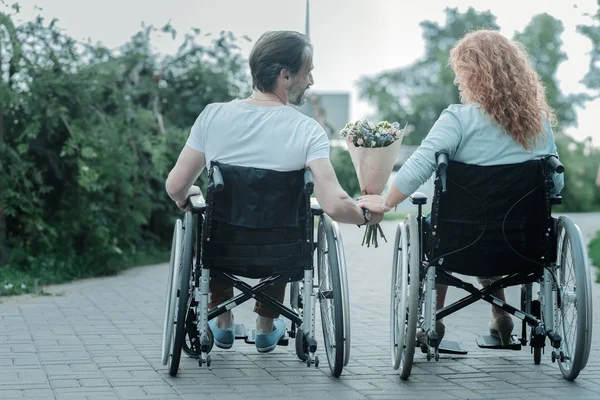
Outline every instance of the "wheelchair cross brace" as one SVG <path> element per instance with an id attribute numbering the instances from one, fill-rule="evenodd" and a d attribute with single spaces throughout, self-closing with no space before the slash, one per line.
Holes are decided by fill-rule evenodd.
<path id="1" fill-rule="evenodd" d="M 234 308 L 252 298 L 268 305 L 275 310 L 298 325 L 302 324 L 303 320 L 297 313 L 262 292 L 277 282 L 288 278 L 289 274 L 273 276 L 268 278 L 256 285 L 252 286 L 230 274 L 217 271 L 212 271 L 214 275 L 222 278 L 231 283 L 236 288 L 243 292 L 236 296 L 217 306 L 208 311 L 208 321 Z"/>
<path id="2" fill-rule="evenodd" d="M 526 273 L 516 273 L 505 277 L 480 290 L 473 285 L 455 277 L 443 270 L 436 268 L 438 276 L 442 277 L 445 284 L 461 288 L 471 294 L 441 309 L 436 311 L 436 320 L 443 318 L 463 308 L 480 300 L 483 300 L 500 308 L 523 321 L 535 329 L 534 339 L 535 347 L 543 347 L 543 342 L 539 338 L 546 336 L 550 339 L 551 345 L 555 348 L 559 348 L 562 340 L 559 334 L 551 330 L 545 330 L 540 319 L 529 313 L 518 309 L 505 302 L 489 294 L 506 287 L 532 282 L 536 280 L 535 274 L 530 272 Z"/>
<path id="3" fill-rule="evenodd" d="M 513 274 L 503 278 L 480 290 L 473 285 L 455 277 L 443 270 L 436 268 L 438 277 L 442 277 L 445 284 L 460 288 L 471 294 L 441 309 L 436 312 L 436 319 L 441 319 L 469 305 L 481 300 L 485 301 L 499 307 L 534 327 L 541 323 L 541 320 L 530 314 L 522 311 L 504 302 L 489 294 L 503 288 L 528 282 L 522 278 L 529 278 L 532 274 L 519 273 Z M 536 279 L 529 279 L 533 281 Z"/>

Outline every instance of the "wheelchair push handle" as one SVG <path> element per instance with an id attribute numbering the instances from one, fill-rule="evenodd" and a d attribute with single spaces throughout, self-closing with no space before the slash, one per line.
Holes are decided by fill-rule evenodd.
<path id="1" fill-rule="evenodd" d="M 447 191 L 446 183 L 447 177 L 448 158 L 448 154 L 444 152 L 436 153 L 436 157 L 437 169 L 440 175 L 442 187 L 442 193 L 446 193 Z"/>
<path id="2" fill-rule="evenodd" d="M 304 190 L 305 194 L 310 195 L 313 193 L 314 187 L 314 182 L 312 173 L 310 169 L 305 169 L 304 176 Z"/>
<path id="3" fill-rule="evenodd" d="M 550 155 L 546 157 L 546 159 L 549 165 L 553 171 L 560 174 L 564 172 L 564 168 L 563 164 L 559 161 L 558 157 L 554 155 Z"/>
<path id="4" fill-rule="evenodd" d="M 222 175 L 220 170 L 218 166 L 217 167 L 216 165 L 212 167 L 212 182 L 214 190 L 218 191 L 222 191 L 224 187 L 224 184 Z"/>

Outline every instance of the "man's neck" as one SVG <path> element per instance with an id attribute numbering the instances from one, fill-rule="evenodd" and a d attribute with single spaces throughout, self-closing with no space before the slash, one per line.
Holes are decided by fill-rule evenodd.
<path id="1" fill-rule="evenodd" d="M 262 92 L 258 90 L 254 90 L 254 91 L 250 98 L 258 102 L 273 103 L 278 103 L 281 105 L 287 105 L 287 100 L 286 96 L 279 93 L 278 94 L 276 90 L 272 92 Z"/>

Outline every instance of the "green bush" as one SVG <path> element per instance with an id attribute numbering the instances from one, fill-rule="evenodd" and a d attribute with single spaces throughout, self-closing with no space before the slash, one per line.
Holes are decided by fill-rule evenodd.
<path id="1" fill-rule="evenodd" d="M 355 169 L 348 151 L 340 148 L 332 148 L 330 158 L 339 182 L 342 187 L 350 196 L 355 197 L 361 194 L 360 186 L 357 178 Z"/>
<path id="2" fill-rule="evenodd" d="M 43 285 L 81 277 L 110 274 L 141 260 L 162 261 L 167 260 L 173 223 L 179 212 L 164 191 L 164 182 L 185 142 L 191 126 L 205 105 L 242 96 L 248 92 L 245 64 L 238 51 L 235 37 L 225 32 L 208 47 L 194 44 L 199 31 L 187 34 L 175 57 L 162 57 L 152 51 L 151 36 L 158 30 L 150 26 L 137 34 L 117 52 L 95 45 L 78 43 L 59 30 L 55 20 L 48 23 L 40 19 L 13 27 L 11 15 L 0 15 L 0 22 L 11 34 L 0 36 L 0 67 L 4 72 L 0 90 L 0 247 L 0 293 L 13 294 Z M 160 31 L 176 36 L 173 28 L 167 25 Z"/>
<path id="3" fill-rule="evenodd" d="M 600 231 L 598 231 L 595 236 L 590 243 L 588 249 L 588 254 L 593 265 L 597 268 L 596 275 L 596 281 L 600 283 Z"/>

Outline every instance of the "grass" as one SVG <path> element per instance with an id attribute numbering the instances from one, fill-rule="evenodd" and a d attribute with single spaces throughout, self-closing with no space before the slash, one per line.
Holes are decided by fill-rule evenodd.
<path id="1" fill-rule="evenodd" d="M 600 282 L 600 231 L 598 231 L 595 236 L 590 243 L 588 249 L 588 254 L 590 258 L 593 265 L 597 267 L 596 274 L 596 282 Z"/>
<path id="2" fill-rule="evenodd" d="M 29 270 L 24 270 L 7 265 L 0 268 L 0 296 L 11 296 L 27 294 L 40 295 L 45 295 L 43 288 L 46 285 L 65 283 L 78 279 L 102 276 L 107 276 L 112 275 L 129 268 L 144 265 L 149 265 L 164 262 L 168 262 L 169 256 L 169 249 L 151 248 L 143 252 L 132 253 L 124 255 L 122 258 L 114 263 L 110 263 L 110 268 L 102 270 L 94 269 L 91 270 L 86 268 L 86 263 L 82 262 L 81 265 L 69 268 L 53 268 L 38 266 L 32 266 Z"/>
<path id="3" fill-rule="evenodd" d="M 410 213 L 402 212 L 389 212 L 385 214 L 384 215 L 384 220 L 389 221 L 396 221 L 405 219 L 405 217 Z"/>

